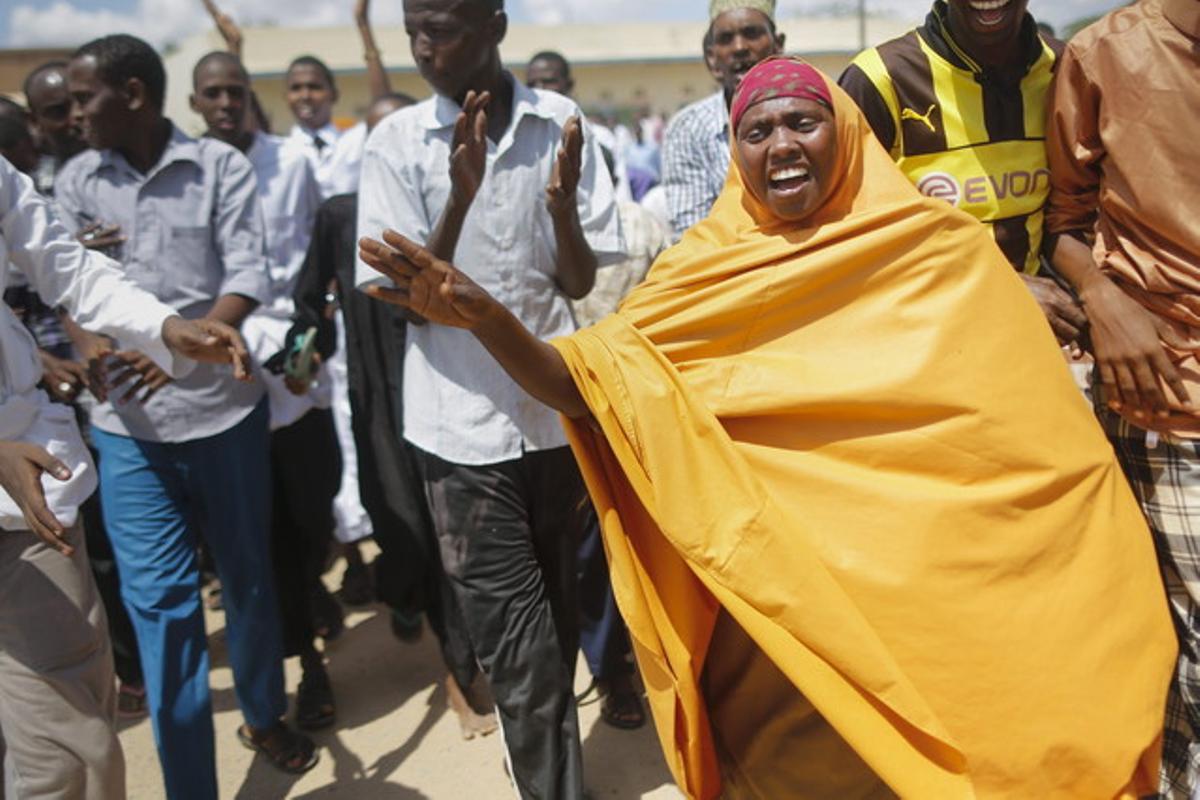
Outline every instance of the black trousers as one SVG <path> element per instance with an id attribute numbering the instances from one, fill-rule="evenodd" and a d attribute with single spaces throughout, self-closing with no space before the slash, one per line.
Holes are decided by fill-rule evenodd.
<path id="1" fill-rule="evenodd" d="M 80 509 L 90 564 L 97 588 L 108 618 L 115 672 L 122 683 L 137 686 L 143 685 L 144 681 L 136 633 L 120 595 L 120 579 L 110 540 L 103 522 L 100 498 L 100 492 L 96 491 L 82 505 Z"/>
<path id="2" fill-rule="evenodd" d="M 582 797 L 582 756 L 573 687 L 578 638 L 578 611 L 575 550 L 586 520 L 586 495 L 578 468 L 568 447 L 526 454 L 517 460 L 482 466 L 455 465 L 426 453 L 421 454 L 421 466 L 444 569 L 458 603 L 470 640 L 495 696 L 515 783 L 523 798 L 574 800 Z"/>
<path id="3" fill-rule="evenodd" d="M 318 603 L 336 603 L 321 582 L 320 576 L 331 547 L 334 522 L 332 502 L 338 490 L 341 476 L 341 460 L 331 410 L 313 409 L 291 425 L 272 432 L 270 438 L 272 499 L 271 548 L 281 619 L 284 656 L 295 656 L 312 649 L 315 633 L 315 611 Z"/>
<path id="4" fill-rule="evenodd" d="M 591 674 L 598 680 L 609 680 L 633 674 L 632 653 L 628 630 L 616 606 L 606 555 L 596 513 L 589 504 L 585 530 L 577 551 L 578 562 L 577 566 L 580 603 L 581 645 Z"/>

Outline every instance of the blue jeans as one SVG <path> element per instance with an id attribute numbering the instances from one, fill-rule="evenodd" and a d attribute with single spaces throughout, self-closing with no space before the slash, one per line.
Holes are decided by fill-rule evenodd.
<path id="1" fill-rule="evenodd" d="M 208 653 L 200 595 L 196 547 L 201 531 L 219 572 L 227 623 L 227 641 L 237 697 L 247 724 L 261 729 L 273 726 L 286 711 L 279 616 L 273 585 L 269 545 L 269 466 L 267 405 L 264 399 L 251 414 L 232 428 L 215 436 L 182 443 L 146 442 L 93 429 L 93 442 L 99 452 L 102 507 L 121 577 L 121 593 L 137 633 L 151 717 L 169 799 L 217 799 L 214 734 L 208 675 Z"/>

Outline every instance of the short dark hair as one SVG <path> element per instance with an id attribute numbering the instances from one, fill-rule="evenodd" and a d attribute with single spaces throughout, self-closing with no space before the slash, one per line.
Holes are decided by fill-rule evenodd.
<path id="1" fill-rule="evenodd" d="M 0 115 L 0 150 L 8 150 L 17 146 L 22 142 L 32 140 L 32 136 L 26 123 L 22 120 L 8 114 Z"/>
<path id="2" fill-rule="evenodd" d="M 303 55 L 294 59 L 289 65 L 285 74 L 290 74 L 296 67 L 311 67 L 317 69 L 323 76 L 329 85 L 331 89 L 336 88 L 336 82 L 332 70 L 320 59 L 312 55 Z"/>
<path id="3" fill-rule="evenodd" d="M 233 65 L 237 70 L 242 79 L 249 85 L 250 78 L 241 61 L 238 57 L 227 51 L 211 51 L 200 58 L 194 66 L 192 74 L 193 87 L 195 86 L 202 70 L 210 63 L 217 62 Z"/>
<path id="4" fill-rule="evenodd" d="M 29 117 L 27 109 L 14 100 L 4 95 L 0 95 L 0 118 L 8 118 L 20 120 L 23 124 L 27 124 Z"/>
<path id="5" fill-rule="evenodd" d="M 43 74 L 52 70 L 66 70 L 68 63 L 62 60 L 54 60 L 42 64 L 34 68 L 25 78 L 22 85 L 22 91 L 26 98 L 27 103 L 35 82 L 37 78 Z"/>
<path id="6" fill-rule="evenodd" d="M 390 101 L 407 105 L 415 105 L 418 101 L 413 97 L 405 93 L 392 91 L 383 94 L 373 99 L 370 105 L 373 106 L 384 101 Z"/>
<path id="7" fill-rule="evenodd" d="M 156 51 L 145 41 L 127 34 L 115 34 L 93 40 L 83 45 L 72 55 L 72 59 L 91 57 L 96 61 L 98 78 L 110 86 L 119 87 L 129 80 L 136 78 L 145 85 L 150 104 L 160 111 L 163 107 L 166 84 L 166 76 L 162 60 Z"/>
<path id="8" fill-rule="evenodd" d="M 536 53 L 529 61 L 531 65 L 537 61 L 547 61 L 555 64 L 562 70 L 565 77 L 571 77 L 571 71 L 570 64 L 560 52 L 547 50 Z"/>

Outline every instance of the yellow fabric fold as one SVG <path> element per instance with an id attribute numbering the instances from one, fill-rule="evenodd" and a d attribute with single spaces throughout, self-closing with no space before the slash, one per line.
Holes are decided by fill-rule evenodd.
<path id="1" fill-rule="evenodd" d="M 1175 645 L 1149 533 L 1104 437 L 1075 388 L 1040 311 L 983 228 L 964 214 L 917 194 L 879 147 L 853 103 L 833 86 L 842 177 L 832 199 L 809 225 L 778 223 L 743 187 L 736 164 L 711 216 L 662 257 L 617 315 L 556 343 L 592 413 L 592 420 L 568 422 L 568 433 L 601 520 L 617 601 L 630 629 L 668 766 L 689 798 L 718 797 L 721 778 L 699 682 L 717 613 L 723 607 L 869 765 L 904 797 L 1116 797 L 1150 789 Z"/>

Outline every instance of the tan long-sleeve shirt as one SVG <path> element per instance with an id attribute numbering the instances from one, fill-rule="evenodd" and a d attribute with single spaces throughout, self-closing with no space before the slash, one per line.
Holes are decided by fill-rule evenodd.
<path id="1" fill-rule="evenodd" d="M 1052 179 L 1046 222 L 1049 234 L 1095 234 L 1094 256 L 1100 269 L 1146 308 L 1167 321 L 1195 348 L 1170 351 L 1195 399 L 1200 397 L 1200 94 L 1200 0 L 1143 0 L 1111 13 L 1073 38 L 1060 62 L 1050 113 L 1047 146 Z M 1200 435 L 1200 414 L 1180 413 L 1169 418 L 1161 429 L 1194 438 Z"/>

